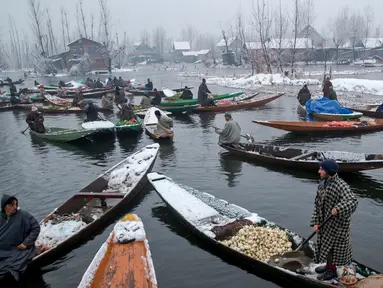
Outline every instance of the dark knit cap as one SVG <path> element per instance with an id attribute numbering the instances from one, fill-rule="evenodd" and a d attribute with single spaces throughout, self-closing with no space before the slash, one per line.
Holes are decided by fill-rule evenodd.
<path id="1" fill-rule="evenodd" d="M 321 162 L 320 161 L 320 166 L 328 175 L 333 176 L 338 172 L 339 167 L 335 160 L 331 159 L 328 159 Z"/>

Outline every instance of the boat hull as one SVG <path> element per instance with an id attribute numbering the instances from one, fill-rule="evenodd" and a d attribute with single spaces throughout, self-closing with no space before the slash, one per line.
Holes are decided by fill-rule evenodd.
<path id="1" fill-rule="evenodd" d="M 308 172 L 317 173 L 320 160 L 316 160 L 304 161 L 304 159 L 300 160 L 288 159 L 310 152 L 309 150 L 293 149 L 283 147 L 282 150 L 278 147 L 263 145 L 256 145 L 254 153 L 243 149 L 233 147 L 228 145 L 220 144 L 220 146 L 228 151 L 232 154 L 240 157 L 247 161 L 262 164 L 268 166 L 290 168 L 297 170 L 310 171 Z M 339 168 L 339 173 L 349 173 L 367 170 L 379 169 L 383 168 L 383 155 L 377 155 L 380 160 L 353 162 L 347 162 L 337 161 Z M 261 151 L 271 151 L 273 155 L 269 154 L 263 155 L 256 152 Z M 319 153 L 322 151 L 312 151 Z"/>
<path id="2" fill-rule="evenodd" d="M 356 111 L 351 114 L 339 114 L 319 113 L 312 113 L 312 115 L 315 119 L 323 121 L 340 121 L 353 120 L 358 119 L 363 116 L 363 114 L 359 112 Z M 302 105 L 298 104 L 298 106 L 297 110 L 299 115 L 303 117 L 305 117 L 307 114 L 306 108 Z"/>
<path id="3" fill-rule="evenodd" d="M 133 154 L 136 154 L 150 147 L 156 151 L 147 170 L 143 174 L 139 180 L 135 184 L 129 192 L 125 196 L 109 209 L 99 218 L 90 223 L 71 237 L 62 242 L 54 248 L 43 253 L 35 257 L 29 265 L 33 267 L 42 267 L 50 264 L 85 242 L 92 236 L 96 234 L 108 224 L 116 217 L 125 211 L 126 212 L 127 206 L 145 186 L 148 181 L 146 175 L 151 171 L 157 157 L 159 146 L 158 144 L 153 144 Z M 47 217 L 57 211 L 63 214 L 69 214 L 73 212 L 73 208 L 81 208 L 89 201 L 86 196 L 82 197 L 78 197 L 74 196 L 50 214 Z M 100 189 L 107 185 L 106 181 L 103 177 L 126 162 L 129 157 L 128 158 L 119 163 L 107 171 L 90 184 L 81 190 L 80 192 L 101 192 Z M 77 199 L 75 203 L 73 203 L 73 199 Z"/>
<path id="4" fill-rule="evenodd" d="M 190 99 L 186 100 L 180 100 L 172 102 L 173 101 L 163 102 L 162 101 L 161 106 L 164 107 L 176 106 L 193 105 L 198 104 L 198 99 Z M 217 95 L 214 99 L 216 100 L 220 100 L 232 98 L 240 96 L 244 94 L 246 92 L 237 92 L 233 93 L 230 93 Z"/>
<path id="5" fill-rule="evenodd" d="M 215 106 L 205 106 L 199 107 L 195 109 L 195 112 L 217 112 L 232 111 L 237 110 L 250 109 L 263 106 L 270 102 L 275 100 L 281 97 L 284 94 L 278 94 L 278 95 L 271 97 L 259 100 L 240 101 L 228 104 L 223 104 Z"/>
<path id="6" fill-rule="evenodd" d="M 80 130 L 63 129 L 57 128 L 51 128 L 50 130 L 49 128 L 47 133 L 38 133 L 30 129 L 30 133 L 34 136 L 43 139 L 56 142 L 70 142 L 77 141 L 84 138 L 97 134 L 97 131 L 87 130 L 82 129 Z"/>

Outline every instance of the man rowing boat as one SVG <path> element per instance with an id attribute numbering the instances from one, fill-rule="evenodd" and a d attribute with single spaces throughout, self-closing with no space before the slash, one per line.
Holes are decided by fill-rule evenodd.
<path id="1" fill-rule="evenodd" d="M 18 201 L 16 197 L 12 197 L 4 194 L 1 201 L 0 226 L 0 276 L 12 278 L 18 281 L 21 273 L 25 272 L 28 262 L 36 255 L 35 248 L 35 242 L 40 232 L 40 225 L 32 215 L 25 211 L 18 209 Z"/>
<path id="2" fill-rule="evenodd" d="M 356 209 L 358 202 L 347 183 L 340 178 L 337 174 L 339 167 L 335 160 L 329 159 L 320 163 L 320 168 L 318 172 L 320 175 L 321 181 L 318 187 L 313 214 L 312 213 L 311 225 L 314 230 L 318 232 L 317 241 L 317 246 L 315 250 L 315 257 L 314 261 L 317 263 L 326 263 L 326 265 L 318 267 L 314 270 L 319 274 L 318 280 L 323 281 L 327 281 L 337 277 L 336 266 L 342 266 L 350 264 L 352 260 L 351 230 L 350 228 L 351 216 Z M 331 214 L 333 218 L 327 224 L 319 228 L 319 226 Z"/>
<path id="3" fill-rule="evenodd" d="M 38 108 L 37 107 L 33 105 L 31 108 L 31 112 L 27 115 L 26 121 L 28 124 L 31 130 L 32 130 L 38 133 L 45 133 L 46 130 L 43 123 L 44 123 L 44 119 L 43 115 L 38 112 Z"/>
<path id="4" fill-rule="evenodd" d="M 215 132 L 220 135 L 219 138 L 219 143 L 235 147 L 238 147 L 241 137 L 241 128 L 238 123 L 234 120 L 232 118 L 231 113 L 226 112 L 228 113 L 225 113 L 225 119 L 226 121 L 224 129 L 222 130 L 218 128 L 215 128 Z"/>

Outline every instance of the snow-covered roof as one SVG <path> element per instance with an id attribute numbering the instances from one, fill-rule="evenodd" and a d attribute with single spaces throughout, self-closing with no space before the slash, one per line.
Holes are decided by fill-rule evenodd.
<path id="1" fill-rule="evenodd" d="M 204 50 L 196 51 L 183 51 L 182 54 L 184 56 L 194 56 L 198 57 L 198 55 L 205 55 L 209 53 L 211 51 L 207 49 Z"/>
<path id="2" fill-rule="evenodd" d="M 246 49 L 252 50 L 255 50 L 262 49 L 262 47 L 261 42 L 247 42 L 245 43 Z"/>
<path id="3" fill-rule="evenodd" d="M 101 45 L 100 43 L 90 39 L 83 37 L 82 38 L 75 40 L 67 44 L 67 46 L 70 46 L 76 43 L 77 42 L 86 40 L 84 41 L 87 41 L 91 42 L 97 45 Z"/>
<path id="4" fill-rule="evenodd" d="M 366 38 L 368 39 L 363 39 L 362 42 L 365 47 L 365 48 L 370 49 L 383 46 L 383 38 Z"/>
<path id="5" fill-rule="evenodd" d="M 272 39 L 266 43 L 267 48 L 272 49 L 292 49 L 294 45 L 294 38 L 286 38 L 281 40 L 281 46 L 279 42 L 279 39 Z M 296 41 L 296 49 L 302 49 L 311 48 L 312 46 L 312 40 L 305 38 L 297 38 Z M 246 48 L 250 50 L 255 50 L 262 49 L 262 47 L 261 42 L 246 42 Z"/>
<path id="6" fill-rule="evenodd" d="M 174 50 L 189 50 L 191 49 L 190 46 L 189 42 L 174 42 L 173 45 Z"/>
<path id="7" fill-rule="evenodd" d="M 228 38 L 227 39 L 227 45 L 229 46 L 234 42 L 236 41 L 237 37 L 230 37 Z M 216 47 L 222 47 L 226 46 L 225 40 L 223 39 L 222 39 L 217 43 Z"/>

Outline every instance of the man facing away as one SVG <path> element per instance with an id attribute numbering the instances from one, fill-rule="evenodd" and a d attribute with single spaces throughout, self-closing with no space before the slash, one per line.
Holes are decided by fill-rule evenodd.
<path id="1" fill-rule="evenodd" d="M 232 119 L 232 117 L 230 113 L 225 113 L 225 118 L 226 122 L 223 130 L 219 129 L 220 128 L 215 128 L 215 132 L 220 135 L 219 138 L 219 143 L 235 147 L 239 147 L 239 143 L 241 138 L 241 129 L 239 125 L 236 121 Z"/>
<path id="2" fill-rule="evenodd" d="M 157 132 L 160 137 L 163 136 L 167 136 L 172 134 L 173 132 L 173 120 L 165 115 L 162 115 L 160 111 L 156 109 L 155 114 L 158 120 L 157 127 Z"/>
<path id="3" fill-rule="evenodd" d="M 198 104 L 200 104 L 202 106 L 209 106 L 214 105 L 214 100 L 208 98 L 208 93 L 212 94 L 211 93 L 206 84 L 206 80 L 202 78 L 202 82 L 199 87 L 198 94 Z"/>
<path id="4" fill-rule="evenodd" d="M 27 265 L 36 254 L 35 247 L 35 242 L 40 232 L 40 225 L 32 215 L 25 211 L 18 209 L 18 201 L 16 197 L 5 195 L 3 195 L 1 199 L 0 228 L 0 275 L 18 281 L 21 275 L 26 270 Z"/>
<path id="5" fill-rule="evenodd" d="M 339 167 L 335 160 L 329 159 L 320 163 L 320 167 L 319 172 L 321 180 L 318 186 L 311 222 L 314 231 L 318 232 L 317 237 L 317 242 L 314 263 L 326 263 L 326 265 L 317 267 L 315 271 L 320 274 L 317 279 L 325 282 L 337 277 L 336 267 L 348 265 L 352 262 L 351 229 L 351 216 L 356 209 L 358 202 L 347 183 L 343 180 L 337 174 Z M 319 227 L 331 214 L 333 218 L 322 227 Z"/>

